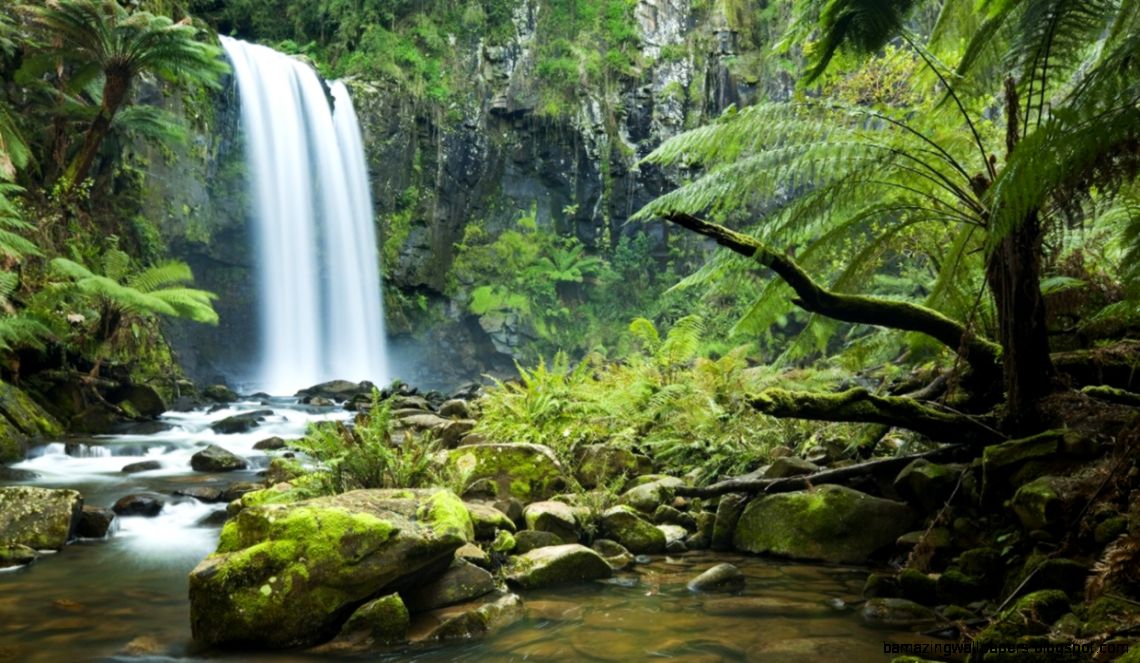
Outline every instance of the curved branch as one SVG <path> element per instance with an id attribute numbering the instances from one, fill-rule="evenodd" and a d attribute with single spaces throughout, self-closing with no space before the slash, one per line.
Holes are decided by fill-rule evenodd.
<path id="1" fill-rule="evenodd" d="M 973 417 L 944 411 L 907 397 L 878 396 L 860 387 L 837 393 L 803 392 L 773 388 L 751 395 L 748 403 L 759 412 L 781 418 L 796 418 L 826 421 L 870 423 L 902 427 L 917 432 L 934 440 L 949 440 L 986 444 L 1005 439 L 1000 433 Z"/>
<path id="2" fill-rule="evenodd" d="M 739 254 L 754 258 L 761 264 L 777 273 L 797 294 L 795 304 L 808 311 L 841 321 L 923 333 L 941 342 L 967 361 L 975 370 L 983 374 L 993 373 L 998 365 L 1000 346 L 970 333 L 965 326 L 931 309 L 910 303 L 833 292 L 820 286 L 792 259 L 771 250 L 753 238 L 718 224 L 708 222 L 686 213 L 671 213 L 663 217 L 668 221 L 709 238 Z"/>

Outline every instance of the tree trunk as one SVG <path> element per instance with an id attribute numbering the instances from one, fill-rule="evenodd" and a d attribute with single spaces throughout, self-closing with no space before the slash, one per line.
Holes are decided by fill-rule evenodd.
<path id="1" fill-rule="evenodd" d="M 1020 436 L 1037 432 L 1042 426 L 1037 408 L 1038 402 L 1053 389 L 1054 369 L 1050 358 L 1045 318 L 1044 299 L 1040 289 L 1041 226 L 1038 215 L 1033 213 L 1001 240 L 997 248 L 989 257 L 986 276 L 996 304 L 999 341 L 1002 347 L 1003 379 L 1007 402 L 1006 426 L 1012 434 Z"/>
<path id="2" fill-rule="evenodd" d="M 85 180 L 104 140 L 109 133 L 115 115 L 128 95 L 131 77 L 128 72 L 109 71 L 104 74 L 103 98 L 99 113 L 94 118 L 85 135 L 83 144 L 79 152 L 69 166 L 64 176 L 68 190 L 72 190 Z"/>

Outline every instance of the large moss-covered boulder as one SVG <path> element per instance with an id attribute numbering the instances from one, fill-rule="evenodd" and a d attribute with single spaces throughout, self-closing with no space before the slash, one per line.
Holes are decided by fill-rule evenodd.
<path id="1" fill-rule="evenodd" d="M 465 505 L 447 490 L 358 490 L 340 495 L 313 499 L 290 504 L 268 504 L 246 508 L 223 528 L 217 551 L 201 562 L 190 574 L 191 627 L 196 640 L 215 645 L 251 645 L 274 648 L 315 644 L 334 635 L 350 612 L 368 598 L 415 578 L 418 572 L 448 564 L 456 550 L 472 538 L 472 524 Z"/>
<path id="2" fill-rule="evenodd" d="M 62 548 L 75 533 L 82 514 L 83 499 L 76 490 L 52 489 L 26 486 L 0 488 L 0 545 L 21 545 L 38 550 L 44 549 L 57 550 Z"/>
<path id="3" fill-rule="evenodd" d="M 497 497 L 514 497 L 525 502 L 544 500 L 563 490 L 567 484 L 563 470 L 551 448 L 542 445 L 518 443 L 513 444 L 488 443 L 463 446 L 448 452 L 446 462 L 450 470 L 456 474 L 468 477 L 473 492 L 482 492 Z"/>
<path id="4" fill-rule="evenodd" d="M 566 544 L 535 549 L 514 559 L 506 571 L 506 579 L 510 584 L 526 589 L 531 589 L 582 582 L 611 577 L 613 568 L 597 552 L 579 544 Z"/>
<path id="5" fill-rule="evenodd" d="M 737 525 L 733 541 L 736 549 L 747 552 L 772 554 L 796 558 L 848 563 L 865 561 L 874 552 L 895 542 L 898 537 L 907 531 L 914 518 L 913 512 L 904 503 L 873 497 L 852 489 L 836 485 L 824 485 L 811 490 L 764 496 L 751 501 L 746 507 Z"/>

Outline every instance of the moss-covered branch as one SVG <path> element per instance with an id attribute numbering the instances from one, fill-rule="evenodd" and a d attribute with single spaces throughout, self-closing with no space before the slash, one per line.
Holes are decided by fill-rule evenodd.
<path id="1" fill-rule="evenodd" d="M 986 444 L 1003 438 L 998 432 L 973 417 L 943 411 L 906 397 L 878 396 L 860 387 L 839 393 L 798 392 L 781 389 L 768 389 L 750 397 L 749 402 L 756 410 L 775 417 L 809 419 L 814 420 L 881 424 L 906 428 L 940 441 Z"/>
<path id="2" fill-rule="evenodd" d="M 814 485 L 835 484 L 844 484 L 856 478 L 893 475 L 917 459 L 946 460 L 968 451 L 970 446 L 965 444 L 946 445 L 926 452 L 870 461 L 845 467 L 825 470 L 810 475 L 768 479 L 732 479 L 701 487 L 679 486 L 674 493 L 679 496 L 710 498 L 732 493 L 776 493 L 800 490 Z"/>
<path id="3" fill-rule="evenodd" d="M 709 238 L 737 253 L 756 259 L 760 264 L 775 271 L 797 294 L 795 304 L 808 311 L 841 321 L 923 333 L 939 341 L 958 354 L 978 372 L 992 375 L 998 367 L 999 345 L 974 335 L 963 325 L 932 309 L 914 304 L 865 296 L 837 293 L 820 286 L 792 259 L 768 248 L 753 238 L 720 225 L 683 213 L 674 213 L 665 217 L 668 221 Z"/>

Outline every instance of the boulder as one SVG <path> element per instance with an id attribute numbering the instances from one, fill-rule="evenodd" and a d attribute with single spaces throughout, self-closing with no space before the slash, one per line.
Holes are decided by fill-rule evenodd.
<path id="1" fill-rule="evenodd" d="M 562 545 L 565 542 L 556 534 L 546 531 L 524 530 L 519 532 L 512 537 L 514 542 L 513 551 L 518 554 L 524 554 L 528 552 L 539 548 Z"/>
<path id="2" fill-rule="evenodd" d="M 511 625 L 525 616 L 525 609 L 521 598 L 515 594 L 500 592 L 467 604 L 453 606 L 417 616 L 411 636 L 412 643 L 419 643 L 436 641 L 469 640 L 482 637 Z"/>
<path id="3" fill-rule="evenodd" d="M 166 404 L 156 390 L 146 385 L 128 384 L 114 390 L 109 395 L 109 399 L 123 409 L 146 418 L 156 418 L 167 410 Z"/>
<path id="4" fill-rule="evenodd" d="M 470 416 L 470 411 L 467 402 L 462 399 L 449 399 L 440 405 L 438 412 L 440 416 L 448 418 L 468 419 Z"/>
<path id="5" fill-rule="evenodd" d="M 245 469 L 247 465 L 246 461 L 240 457 L 219 446 L 211 444 L 191 457 L 190 462 L 193 470 L 201 472 L 226 472 Z"/>
<path id="6" fill-rule="evenodd" d="M 634 554 L 649 554 L 665 552 L 666 534 L 644 518 L 630 506 L 618 505 L 607 510 L 602 515 L 601 528 L 606 537 L 618 542 Z"/>
<path id="7" fill-rule="evenodd" d="M 524 510 L 524 519 L 528 529 L 533 530 L 550 532 L 556 535 L 565 543 L 573 543 L 578 541 L 578 521 L 573 509 L 568 505 L 562 502 L 552 501 L 542 501 L 530 504 Z"/>
<path id="8" fill-rule="evenodd" d="M 487 594 L 495 590 L 496 585 L 493 577 L 484 569 L 457 558 L 443 574 L 428 582 L 406 590 L 401 593 L 404 603 L 410 612 L 424 612 L 471 600 Z"/>
<path id="9" fill-rule="evenodd" d="M 443 448 L 448 449 L 452 449 L 458 446 L 461 439 L 465 437 L 472 431 L 475 426 L 476 422 L 472 420 L 451 420 L 437 430 L 438 439 Z"/>
<path id="10" fill-rule="evenodd" d="M 737 592 L 743 590 L 745 586 L 745 575 L 735 566 L 728 563 L 721 563 L 708 569 L 690 581 L 686 587 L 692 592 Z"/>
<path id="11" fill-rule="evenodd" d="M 741 493 L 730 493 L 721 496 L 718 502 L 710 536 L 710 548 L 717 551 L 726 551 L 732 549 L 735 532 L 739 520 L 749 500 L 749 496 Z"/>
<path id="12" fill-rule="evenodd" d="M 873 626 L 893 629 L 933 623 L 939 619 L 931 609 L 909 600 L 898 598 L 873 598 L 866 601 L 861 608 L 859 614 L 862 621 L 867 624 Z"/>
<path id="13" fill-rule="evenodd" d="M 792 456 L 784 456 L 775 459 L 763 474 L 763 478 L 782 478 L 807 475 L 812 474 L 819 471 L 820 467 L 814 463 L 804 459 Z"/>
<path id="14" fill-rule="evenodd" d="M 27 486 L 0 488 L 0 545 L 18 544 L 38 550 L 48 549 L 60 550 L 74 534 L 81 516 L 83 501 L 80 494 L 75 490 L 51 489 Z"/>
<path id="15" fill-rule="evenodd" d="M 339 631 L 345 612 L 366 599 L 422 580 L 422 575 L 449 563 L 457 549 L 474 537 L 467 509 L 455 495 L 445 490 L 362 490 L 286 504 L 265 504 L 247 507 L 223 527 L 217 550 L 190 573 L 190 607 L 193 638 L 212 645 L 244 645 L 275 648 L 308 645 L 325 640 Z"/>
<path id="16" fill-rule="evenodd" d="M 649 514 L 653 514 L 659 505 L 671 503 L 674 497 L 674 492 L 676 488 L 684 485 L 684 481 L 675 477 L 661 476 L 635 486 L 620 496 L 619 502 L 631 506 L 639 511 Z"/>
<path id="17" fill-rule="evenodd" d="M 697 530 L 697 523 L 693 516 L 688 513 L 683 512 L 669 505 L 661 505 L 653 512 L 653 522 L 660 524 L 666 524 L 677 525 L 689 530 Z"/>
<path id="18" fill-rule="evenodd" d="M 203 398 L 218 403 L 229 403 L 236 402 L 239 398 L 238 394 L 227 386 L 222 384 L 208 385 L 202 392 Z"/>
<path id="19" fill-rule="evenodd" d="M 416 413 L 400 417 L 394 420 L 394 425 L 401 428 L 407 428 L 418 432 L 431 431 L 439 431 L 449 424 L 450 420 L 442 418 L 435 414 L 416 411 Z"/>
<path id="20" fill-rule="evenodd" d="M 253 450 L 266 451 L 278 450 L 286 448 L 287 444 L 285 440 L 277 436 L 274 436 L 257 441 L 253 446 Z"/>
<path id="21" fill-rule="evenodd" d="M 20 389 L 13 385 L 0 381 L 0 463 L 18 462 L 24 458 L 29 439 L 46 437 L 51 438 L 61 436 L 65 430 L 56 419 L 32 400 Z"/>
<path id="22" fill-rule="evenodd" d="M 38 555 L 36 550 L 30 547 L 20 544 L 0 544 L 0 569 L 27 565 L 33 562 L 37 559 Z"/>
<path id="23" fill-rule="evenodd" d="M 76 532 L 77 536 L 88 538 L 106 538 L 112 530 L 116 516 L 113 510 L 108 508 L 83 505 Z"/>
<path id="24" fill-rule="evenodd" d="M 148 492 L 127 495 L 116 501 L 112 507 L 114 513 L 121 516 L 141 516 L 150 517 L 157 516 L 161 511 L 165 503 L 165 498 L 157 493 Z"/>
<path id="25" fill-rule="evenodd" d="M 264 409 L 262 410 L 255 410 L 230 416 L 213 423 L 210 427 L 214 432 L 221 434 L 233 434 L 249 432 L 255 428 L 268 417 L 273 415 L 273 410 Z"/>
<path id="26" fill-rule="evenodd" d="M 465 502 L 474 526 L 475 538 L 479 540 L 493 540 L 498 530 L 506 530 L 513 533 L 517 529 L 515 525 L 505 513 L 492 506 L 475 502 Z"/>
<path id="27" fill-rule="evenodd" d="M 614 541 L 607 539 L 596 539 L 591 546 L 593 550 L 601 554 L 614 570 L 621 570 L 631 567 L 634 563 L 634 556 L 630 551 L 620 544 Z"/>
<path id="28" fill-rule="evenodd" d="M 300 390 L 294 395 L 300 399 L 318 397 L 339 401 L 347 401 L 359 396 L 371 396 L 374 386 L 371 382 L 365 381 L 357 383 L 345 380 L 332 380 Z"/>
<path id="29" fill-rule="evenodd" d="M 473 492 L 483 492 L 499 498 L 514 497 L 525 502 L 545 500 L 566 488 L 566 480 L 561 466 L 552 450 L 542 445 L 519 443 L 510 444 L 491 443 L 465 446 L 449 451 L 446 462 L 449 470 L 457 475 L 468 477 Z"/>
<path id="30" fill-rule="evenodd" d="M 939 465 L 924 459 L 916 459 L 899 472 L 893 483 L 895 489 L 899 496 L 911 503 L 918 505 L 927 511 L 934 511 L 942 507 L 945 502 L 952 494 L 964 469 L 963 465 Z"/>
<path id="31" fill-rule="evenodd" d="M 733 540 L 736 549 L 754 553 L 767 553 L 795 558 L 847 563 L 863 562 L 873 553 L 895 542 L 909 527 L 915 516 L 906 504 L 874 497 L 839 485 L 823 485 L 808 491 L 799 491 L 760 497 L 748 503 L 737 525 Z"/>
<path id="32" fill-rule="evenodd" d="M 626 477 L 635 475 L 639 469 L 638 457 L 630 450 L 603 444 L 585 445 L 579 449 L 576 456 L 575 476 L 583 487 L 591 488 L 617 481 L 622 481 Z"/>
<path id="33" fill-rule="evenodd" d="M 598 553 L 579 544 L 566 544 L 536 549 L 514 558 L 506 570 L 506 578 L 509 584 L 525 589 L 535 589 L 552 586 L 583 582 L 610 577 L 613 569 Z"/>
<path id="34" fill-rule="evenodd" d="M 315 650 L 314 653 L 339 653 L 368 651 L 374 647 L 397 645 L 407 641 L 410 622 L 409 612 L 398 594 L 392 593 L 366 603 L 355 610 L 348 619 L 334 640 Z"/>
<path id="35" fill-rule="evenodd" d="M 119 471 L 126 474 L 131 474 L 136 473 L 161 469 L 162 463 L 156 460 L 148 460 L 127 464 Z"/>
<path id="36" fill-rule="evenodd" d="M 1064 493 L 1064 480 L 1058 477 L 1043 476 L 1019 487 L 1010 502 L 1010 506 L 1026 530 L 1047 529 L 1059 523 L 1064 509 L 1063 497 Z"/>
<path id="37" fill-rule="evenodd" d="M 685 552 L 687 548 L 685 544 L 685 540 L 688 536 L 688 531 L 678 525 L 666 524 L 655 526 L 665 536 L 665 548 L 666 552 L 675 553 Z"/>
<path id="38" fill-rule="evenodd" d="M 458 549 L 455 554 L 455 559 L 464 561 L 484 569 L 490 568 L 491 562 L 490 557 L 487 552 L 476 544 L 468 543 Z M 509 533 L 503 532 L 509 536 Z M 513 548 L 513 539 L 511 548 Z"/>

